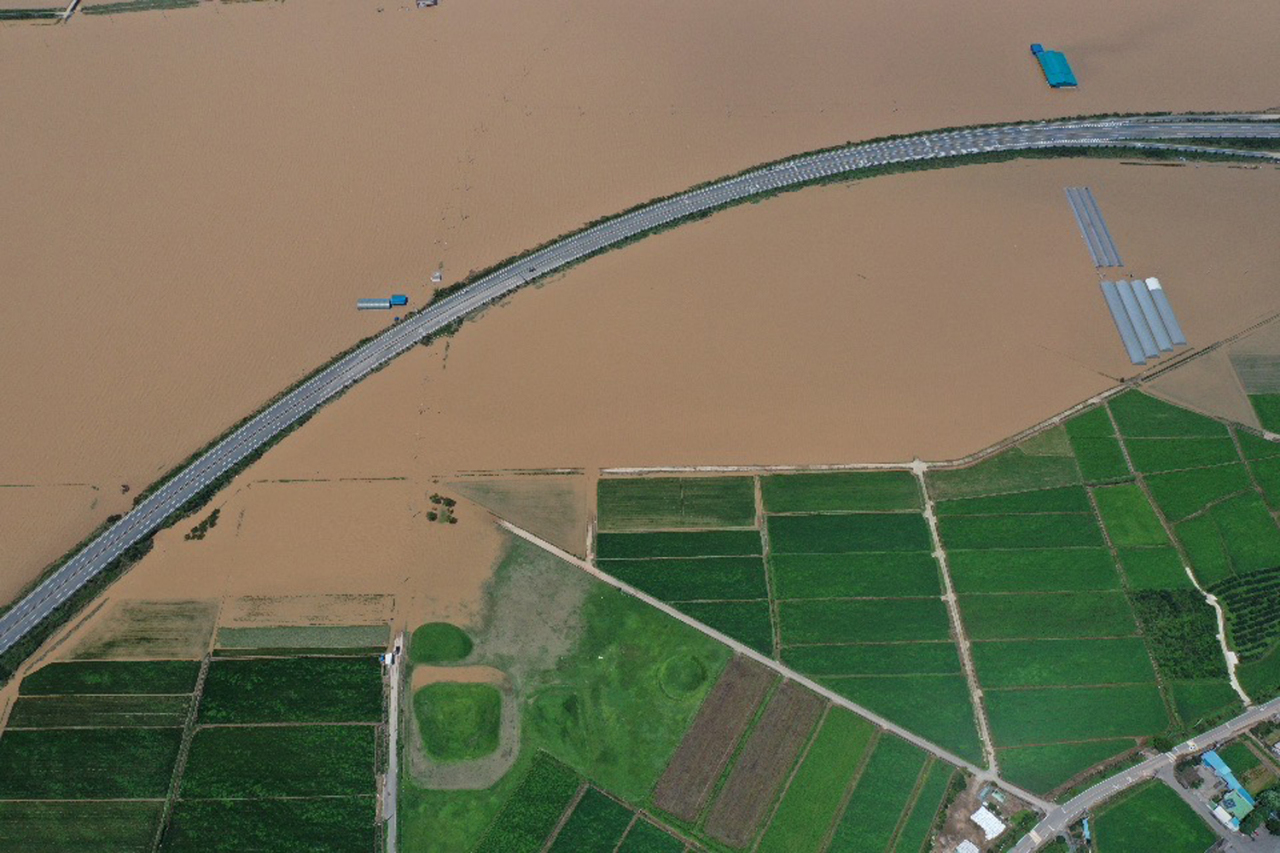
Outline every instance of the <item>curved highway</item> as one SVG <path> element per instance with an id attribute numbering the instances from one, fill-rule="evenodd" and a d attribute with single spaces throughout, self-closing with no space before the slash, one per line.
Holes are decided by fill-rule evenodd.
<path id="1" fill-rule="evenodd" d="M 764 166 L 638 208 L 562 238 L 490 272 L 463 289 L 399 323 L 337 361 L 277 401 L 201 455 L 61 566 L 0 617 L 0 654 L 11 647 L 130 546 L 148 536 L 173 511 L 282 431 L 430 334 L 507 295 L 531 281 L 659 227 L 751 197 L 832 177 L 904 162 L 933 160 L 965 155 L 1057 147 L 1115 146 L 1190 151 L 1195 139 L 1280 139 L 1280 116 L 1164 116 L 1055 121 L 927 133 L 883 141 L 853 144 Z M 1230 154 L 1276 160 L 1277 154 L 1233 150 Z"/>

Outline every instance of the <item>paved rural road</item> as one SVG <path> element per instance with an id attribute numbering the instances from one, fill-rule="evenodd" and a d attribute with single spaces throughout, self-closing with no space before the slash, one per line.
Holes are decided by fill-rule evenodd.
<path id="1" fill-rule="evenodd" d="M 1280 138 L 1280 115 L 1220 117 L 1202 116 L 1132 117 L 1044 122 L 1001 127 L 925 133 L 887 141 L 855 144 L 766 166 L 658 201 L 555 241 L 529 255 L 499 267 L 462 290 L 399 323 L 331 365 L 277 401 L 200 456 L 65 563 L 0 617 L 0 652 L 4 652 L 131 545 L 151 534 L 172 511 L 292 424 L 430 334 L 507 295 L 533 280 L 661 226 L 752 196 L 842 174 L 902 162 L 931 160 L 969 154 L 1064 146 L 1116 145 L 1181 150 L 1177 143 L 1156 143 L 1149 140 L 1194 140 L 1198 138 Z M 1261 152 L 1232 152 L 1265 159 L 1280 159 Z"/>
<path id="2" fill-rule="evenodd" d="M 1030 853 L 1076 822 L 1088 811 L 1126 789 L 1154 777 L 1163 770 L 1171 767 L 1184 757 L 1217 745 L 1229 739 L 1280 712 L 1280 696 L 1262 705 L 1256 706 L 1227 722 L 1179 745 L 1169 752 L 1149 759 L 1090 788 L 1049 813 L 1012 849 L 1011 853 Z"/>

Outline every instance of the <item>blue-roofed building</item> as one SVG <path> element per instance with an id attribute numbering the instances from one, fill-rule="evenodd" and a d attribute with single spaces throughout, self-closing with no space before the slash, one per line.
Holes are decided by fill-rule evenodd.
<path id="1" fill-rule="evenodd" d="M 1071 87 L 1077 86 L 1077 80 L 1064 54 L 1059 51 L 1046 50 L 1039 44 L 1033 44 L 1031 50 L 1040 64 L 1048 83 L 1052 88 Z"/>
<path id="2" fill-rule="evenodd" d="M 1252 811 L 1256 804 L 1255 800 L 1238 780 L 1231 769 L 1215 750 L 1208 750 L 1202 757 L 1202 762 L 1229 788 L 1221 801 L 1213 810 L 1214 816 L 1226 826 L 1238 830 L 1242 819 Z"/>

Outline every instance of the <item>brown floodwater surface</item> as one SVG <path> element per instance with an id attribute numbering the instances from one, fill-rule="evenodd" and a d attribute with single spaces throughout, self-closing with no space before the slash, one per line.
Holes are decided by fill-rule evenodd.
<path id="1" fill-rule="evenodd" d="M 851 140 L 957 124 L 1100 112 L 1275 107 L 1280 7 L 1271 0 L 1051 4 L 918 2 L 803 0 L 794 3 L 448 0 L 431 11 L 375 0 L 308 0 L 76 18 L 63 26 L 0 25 L 0 275 L 6 299 L 0 322 L 0 487 L 88 483 L 100 498 L 91 510 L 53 510 L 34 489 L 6 496 L 1 588 L 12 590 L 108 514 L 126 509 L 134 492 L 327 357 L 391 322 L 387 312 L 355 313 L 356 298 L 402 292 L 421 306 L 440 264 L 446 283 L 596 217 L 771 158 Z M 944 271 L 978 294 L 995 267 L 968 267 L 964 251 L 947 260 L 923 237 L 903 259 L 929 251 L 917 270 L 862 269 L 862 260 L 906 239 L 911 214 L 876 222 L 868 212 L 853 255 L 832 261 L 874 277 L 829 282 L 842 296 L 823 294 L 823 268 L 793 266 L 850 236 L 826 219 L 818 231 L 760 226 L 750 267 L 727 267 L 691 236 L 595 262 L 529 299 L 529 313 L 483 333 L 507 308 L 460 335 L 448 367 L 469 380 L 448 392 L 428 352 L 395 367 L 397 404 L 447 413 L 416 420 L 365 410 L 359 419 L 394 444 L 355 450 L 347 467 L 398 467 L 412 441 L 419 464 L 434 470 L 570 459 L 648 462 L 830 458 L 875 448 L 877 455 L 903 452 L 873 437 L 925 403 L 954 406 L 968 386 L 959 380 L 940 403 L 923 388 L 876 379 L 885 393 L 840 378 L 880 367 L 866 359 L 903 340 L 905 323 L 930 307 L 909 279 Z M 984 229 L 987 198 L 1054 211 L 1041 236 L 1087 276 L 1057 188 L 996 193 L 972 179 L 946 228 Z M 937 370 L 976 370 L 984 393 L 995 394 L 1011 343 L 982 341 L 983 369 L 949 354 L 976 341 L 960 321 L 981 312 L 981 301 L 955 307 L 957 324 L 930 333 L 947 351 Z M 1074 92 L 1049 91 L 1026 48 L 1033 40 L 1067 51 L 1083 84 Z M 1051 352 L 1022 349 L 1027 370 L 1044 368 L 1070 397 L 1097 387 L 1095 361 L 1068 368 Z M 767 290 L 806 288 L 856 317 L 872 309 L 882 318 L 851 341 L 841 313 L 768 302 Z M 626 264 L 646 264 L 643 281 L 612 287 L 595 303 L 567 300 L 627 273 Z M 1222 263 L 1254 250 L 1233 234 L 1225 244 L 1189 243 Z M 783 447 L 767 443 L 823 428 L 829 437 Z M 1012 269 L 1031 278 L 1045 258 L 1026 253 Z M 1052 409 L 1051 395 L 1031 387 L 1028 412 Z M 1243 190 L 1214 191 L 1207 204 L 1230 208 Z M 543 321 L 542 313 L 570 318 L 512 335 L 511 325 Z M 1190 233 L 1201 206 L 1189 205 L 1173 233 Z M 561 375 L 561 385 L 522 373 L 542 364 Z M 660 304 L 691 317 L 674 324 L 651 312 Z M 930 346 L 893 359 L 939 359 Z M 715 234 L 730 226 L 711 221 L 689 235 Z M 1120 210 L 1100 189 L 1108 217 Z M 788 384 L 769 378 L 787 364 Z"/>

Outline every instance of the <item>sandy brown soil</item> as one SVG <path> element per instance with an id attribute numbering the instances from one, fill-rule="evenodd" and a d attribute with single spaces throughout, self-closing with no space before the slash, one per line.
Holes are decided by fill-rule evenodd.
<path id="1" fill-rule="evenodd" d="M 75 484 L 0 488 L 0 555 L 0 600 L 8 601 L 18 594 L 40 568 L 58 558 L 68 547 L 79 541 L 108 514 L 98 510 L 102 491 L 95 486 Z"/>
<path id="2" fill-rule="evenodd" d="M 1001 0 L 982 11 L 938 0 L 911 5 L 810 0 L 793 4 L 693 3 L 599 4 L 576 0 L 455 2 L 424 12 L 377 0 L 316 0 L 307 3 L 209 4 L 188 11 L 77 18 L 65 26 L 4 25 L 0 63 L 0 105 L 5 166 L 0 172 L 0 259 L 9 298 L 0 313 L 1 483 L 90 482 L 104 489 L 94 520 L 127 507 L 118 485 L 141 486 L 323 358 L 389 322 L 386 313 L 355 313 L 354 299 L 399 290 L 421 304 L 430 271 L 444 264 L 445 282 L 602 214 L 762 160 L 855 138 L 961 123 L 1115 110 L 1272 107 L 1280 9 L 1272 0 L 1242 0 L 1219 9 L 1192 2 L 1083 0 L 1068 8 Z M 1077 92 L 1048 91 L 1025 48 L 1034 39 L 1067 50 L 1084 84 Z M 32 560 L 56 552 L 72 525 L 62 519 L 48 528 L 32 525 Z"/>
<path id="3" fill-rule="evenodd" d="M 1196 358 L 1144 384 L 1145 390 L 1165 400 L 1212 416 L 1223 417 L 1257 429 L 1261 426 L 1230 359 L 1228 349 L 1220 348 Z"/>

